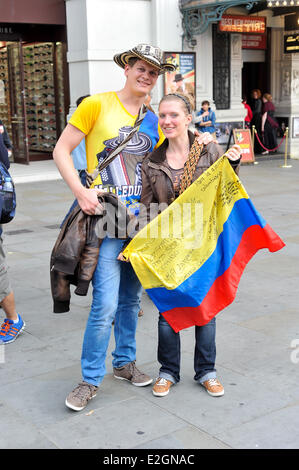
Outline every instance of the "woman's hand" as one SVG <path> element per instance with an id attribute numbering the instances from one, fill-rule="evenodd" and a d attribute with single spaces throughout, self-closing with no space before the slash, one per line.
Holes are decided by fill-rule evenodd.
<path id="1" fill-rule="evenodd" d="M 129 258 L 125 258 L 123 255 L 123 252 L 120 252 L 117 258 L 117 260 L 123 261 L 125 262 L 129 262 Z"/>
<path id="2" fill-rule="evenodd" d="M 238 144 L 234 144 L 226 153 L 226 157 L 227 156 L 229 160 L 234 161 L 239 160 L 241 157 L 241 148 Z"/>

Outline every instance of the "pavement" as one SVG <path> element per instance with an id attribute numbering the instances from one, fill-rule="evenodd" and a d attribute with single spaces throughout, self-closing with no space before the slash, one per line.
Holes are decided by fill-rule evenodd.
<path id="1" fill-rule="evenodd" d="M 241 166 L 240 177 L 256 208 L 286 243 L 286 247 L 276 253 L 260 250 L 246 267 L 234 302 L 217 316 L 217 374 L 225 389 L 224 397 L 211 397 L 193 378 L 194 328 L 181 331 L 182 349 L 181 382 L 173 387 L 167 397 L 159 398 L 152 396 L 151 386 L 139 388 L 113 378 L 111 362 L 114 341 L 112 336 L 107 357 L 107 374 L 96 396 L 82 412 L 75 412 L 64 406 L 65 397 L 81 379 L 80 362 L 81 346 L 91 298 L 91 289 L 86 297 L 72 296 L 70 313 L 53 314 L 49 277 L 49 263 L 50 253 L 58 235 L 59 225 L 72 201 L 72 195 L 57 171 L 53 161 L 34 162 L 27 166 L 12 164 L 11 172 L 16 183 L 18 204 L 16 218 L 4 228 L 4 241 L 17 308 L 26 322 L 26 328 L 14 343 L 0 347 L 0 449 L 115 449 L 136 451 L 140 449 L 222 450 L 237 449 L 299 449 L 299 443 L 299 317 L 299 294 L 298 289 L 299 267 L 299 160 L 289 160 L 290 168 L 282 167 L 284 160 L 275 158 Z M 155 379 L 158 374 L 158 363 L 156 359 L 158 313 L 145 293 L 142 299 L 144 316 L 139 319 L 137 334 L 137 366 Z"/>

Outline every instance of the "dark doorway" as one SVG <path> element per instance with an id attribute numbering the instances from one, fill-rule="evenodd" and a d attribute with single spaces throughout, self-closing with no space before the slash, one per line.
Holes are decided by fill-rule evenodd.
<path id="1" fill-rule="evenodd" d="M 246 96 L 249 102 L 252 89 L 259 89 L 262 94 L 267 92 L 271 94 L 271 90 L 269 88 L 268 70 L 266 62 L 244 62 L 242 72 L 242 96 Z"/>

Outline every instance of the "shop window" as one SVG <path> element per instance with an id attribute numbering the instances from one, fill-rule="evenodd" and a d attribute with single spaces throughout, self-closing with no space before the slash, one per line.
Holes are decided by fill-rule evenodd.
<path id="1" fill-rule="evenodd" d="M 30 160 L 42 158 L 52 158 L 52 153 L 58 138 L 66 124 L 66 112 L 68 105 L 66 90 L 67 66 L 65 61 L 66 49 L 64 42 L 43 42 L 37 43 L 3 42 L 0 51 L 0 117 L 7 130 L 13 145 L 13 161 L 24 162 L 28 159 L 28 150 Z M 26 143 L 26 149 L 22 148 L 22 144 Z"/>
<path id="2" fill-rule="evenodd" d="M 230 109 L 230 34 L 221 32 L 218 31 L 218 25 L 213 24 L 213 99 L 217 110 L 218 109 Z"/>
<path id="3" fill-rule="evenodd" d="M 24 77 L 25 85 L 26 107 L 28 130 L 28 138 L 29 150 L 45 152 L 53 151 L 57 138 L 57 127 L 60 127 L 59 122 L 62 116 L 64 120 L 63 89 L 63 75 L 62 70 L 57 69 L 58 75 L 54 70 L 61 67 L 62 58 L 61 45 L 53 43 L 41 43 L 39 44 L 34 44 L 23 47 Z M 56 51 L 58 56 L 56 61 Z M 57 78 L 55 84 L 55 76 Z"/>

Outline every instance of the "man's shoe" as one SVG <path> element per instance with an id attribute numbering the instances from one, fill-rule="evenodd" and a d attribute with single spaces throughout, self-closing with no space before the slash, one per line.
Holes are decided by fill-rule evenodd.
<path id="1" fill-rule="evenodd" d="M 80 411 L 85 408 L 89 400 L 90 400 L 96 396 L 97 390 L 98 387 L 87 383 L 83 381 L 68 395 L 65 402 L 66 406 L 75 411 Z"/>
<path id="2" fill-rule="evenodd" d="M 126 380 L 130 381 L 133 385 L 138 386 L 144 386 L 148 385 L 152 383 L 153 379 L 148 376 L 148 375 L 143 373 L 136 367 L 135 362 L 134 360 L 133 362 L 126 364 L 123 366 L 119 368 L 113 368 L 114 376 L 116 378 L 122 380 Z"/>
<path id="3" fill-rule="evenodd" d="M 166 396 L 169 392 L 170 387 L 174 384 L 170 381 L 164 378 L 158 377 L 160 378 L 157 378 L 154 386 L 152 390 L 153 394 L 153 395 L 163 397 L 161 396 Z"/>
<path id="4" fill-rule="evenodd" d="M 214 396 L 220 396 L 224 395 L 224 389 L 221 383 L 215 378 L 211 378 L 200 384 L 203 386 L 204 386 L 209 395 Z"/>
<path id="5" fill-rule="evenodd" d="M 19 316 L 19 321 L 16 323 L 9 319 L 5 319 L 1 327 L 0 334 L 0 342 L 7 344 L 13 342 L 22 331 L 25 327 L 25 323 L 22 319 L 20 315 Z"/>

